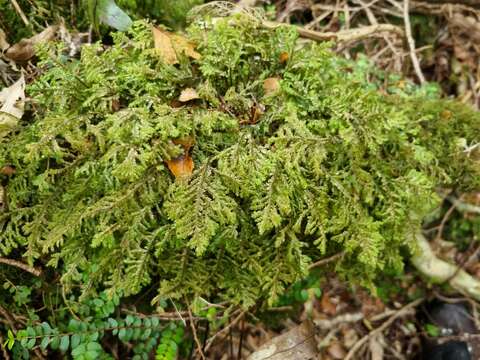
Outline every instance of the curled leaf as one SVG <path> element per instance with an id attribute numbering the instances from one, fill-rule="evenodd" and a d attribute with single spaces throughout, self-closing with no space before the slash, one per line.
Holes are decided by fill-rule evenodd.
<path id="1" fill-rule="evenodd" d="M 169 169 L 176 178 L 183 178 L 187 177 L 191 175 L 193 171 L 194 165 L 193 161 L 190 155 L 186 154 L 170 160 L 167 160 L 166 162 Z"/>
<path id="2" fill-rule="evenodd" d="M 48 42 L 54 38 L 58 28 L 57 26 L 49 26 L 44 30 L 40 33 L 30 38 L 21 40 L 17 43 L 13 45 L 5 52 L 5 56 L 10 59 L 16 61 L 27 61 L 32 58 L 35 54 L 35 46 L 38 44 Z"/>

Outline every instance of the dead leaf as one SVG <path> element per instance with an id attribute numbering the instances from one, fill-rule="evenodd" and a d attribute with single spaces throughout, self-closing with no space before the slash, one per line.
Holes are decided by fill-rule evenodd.
<path id="1" fill-rule="evenodd" d="M 272 77 L 265 79 L 263 83 L 263 87 L 265 95 L 269 95 L 279 90 L 280 88 L 279 78 L 277 77 Z"/>
<path id="2" fill-rule="evenodd" d="M 20 79 L 8 88 L 4 88 L 0 93 L 0 140 L 10 132 L 17 124 L 19 119 L 23 116 L 25 95 L 24 91 L 25 89 L 25 81 L 23 75 Z"/>
<path id="3" fill-rule="evenodd" d="M 328 347 L 327 350 L 328 354 L 334 359 L 344 359 L 346 356 L 347 355 L 345 350 L 341 344 L 337 341 L 333 341 Z"/>
<path id="4" fill-rule="evenodd" d="M 26 61 L 32 58 L 35 54 L 35 47 L 37 44 L 44 43 L 53 39 L 57 31 L 58 27 L 56 26 L 49 26 L 44 30 L 40 33 L 30 38 L 21 40 L 17 43 L 12 46 L 5 52 L 5 56 L 12 60 L 17 61 Z"/>
<path id="5" fill-rule="evenodd" d="M 7 165 L 5 166 L 3 166 L 0 170 L 0 174 L 8 176 L 10 176 L 16 173 L 16 169 L 14 167 Z"/>
<path id="6" fill-rule="evenodd" d="M 187 155 L 182 155 L 174 159 L 168 160 L 166 162 L 169 169 L 176 178 L 183 178 L 187 177 L 191 175 L 193 171 L 194 165 L 193 161 L 189 154 L 185 154 Z"/>
<path id="7" fill-rule="evenodd" d="M 283 64 L 287 62 L 289 58 L 289 54 L 286 52 L 282 52 L 279 57 L 279 62 Z"/>
<path id="8" fill-rule="evenodd" d="M 321 309 L 325 314 L 331 315 L 335 315 L 337 311 L 336 306 L 331 300 L 328 294 L 326 293 L 325 292 L 322 296 L 320 303 Z"/>
<path id="9" fill-rule="evenodd" d="M 183 89 L 180 95 L 179 100 L 181 102 L 187 102 L 191 100 L 198 99 L 199 97 L 195 89 L 191 88 L 186 88 L 184 89 Z"/>
<path id="10" fill-rule="evenodd" d="M 307 320 L 301 324 L 280 335 L 275 337 L 264 344 L 247 358 L 249 360 L 262 360 L 266 359 L 273 360 L 282 360 L 287 359 L 294 360 L 315 359 L 318 353 L 316 346 L 314 326 L 313 326 L 312 322 Z"/>
<path id="11" fill-rule="evenodd" d="M 0 51 L 3 51 L 10 47 L 9 43 L 7 42 L 6 35 L 2 29 L 0 27 Z"/>
<path id="12" fill-rule="evenodd" d="M 178 63 L 178 59 L 177 55 L 183 53 L 189 57 L 198 60 L 201 56 L 197 51 L 196 53 L 194 44 L 184 37 L 180 35 L 176 34 L 154 27 L 152 27 L 153 34 L 155 47 L 165 63 L 170 64 L 174 64 Z"/>

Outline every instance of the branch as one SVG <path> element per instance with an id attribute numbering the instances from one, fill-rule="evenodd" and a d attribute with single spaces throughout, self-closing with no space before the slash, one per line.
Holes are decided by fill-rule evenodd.
<path id="1" fill-rule="evenodd" d="M 418 78 L 422 86 L 426 81 L 421 69 L 420 65 L 415 49 L 415 43 L 413 38 L 412 33 L 409 14 L 409 0 L 404 0 L 403 11 L 403 15 L 405 26 L 405 30 L 408 44 L 410 52 L 410 57 L 414 68 Z"/>
<path id="2" fill-rule="evenodd" d="M 380 37 L 385 33 L 392 33 L 400 37 L 405 37 L 404 31 L 401 28 L 391 24 L 379 24 L 367 26 L 335 32 L 320 32 L 296 26 L 296 28 L 300 36 L 309 39 L 317 41 L 329 41 L 331 40 L 339 42 L 359 41 L 372 36 Z M 273 29 L 281 25 L 277 22 L 266 21 L 262 24 L 267 28 Z"/>
<path id="3" fill-rule="evenodd" d="M 42 274 L 42 270 L 32 267 L 31 267 L 24 263 L 11 259 L 0 257 L 0 263 L 1 263 L 19 268 L 32 274 L 38 277 Z"/>

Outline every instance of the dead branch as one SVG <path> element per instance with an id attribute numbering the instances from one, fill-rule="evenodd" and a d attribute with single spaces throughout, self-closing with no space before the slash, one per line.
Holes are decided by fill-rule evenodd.
<path id="1" fill-rule="evenodd" d="M 424 84 L 426 81 L 421 69 L 420 65 L 415 49 L 415 42 L 412 35 L 409 12 L 409 0 L 404 0 L 403 7 L 403 15 L 405 27 L 406 36 L 409 47 L 410 52 L 410 56 L 414 69 L 419 80 L 421 84 Z"/>
<path id="2" fill-rule="evenodd" d="M 198 353 L 199 351 L 200 357 L 204 360 L 206 360 L 206 358 L 203 352 L 202 347 L 202 346 L 198 337 L 197 332 L 195 326 L 195 324 L 190 307 L 190 304 L 187 303 L 188 307 L 186 308 L 188 309 L 189 321 L 190 325 L 197 348 Z"/>
<path id="3" fill-rule="evenodd" d="M 325 41 L 348 42 L 358 41 L 366 38 L 377 37 L 382 37 L 384 33 L 391 33 L 404 38 L 404 32 L 401 28 L 391 24 L 378 24 L 345 30 L 341 30 L 337 32 L 320 32 L 300 27 L 295 27 L 301 37 L 317 41 Z M 281 25 L 275 22 L 265 21 L 264 20 L 263 25 L 268 28 L 275 28 Z"/>

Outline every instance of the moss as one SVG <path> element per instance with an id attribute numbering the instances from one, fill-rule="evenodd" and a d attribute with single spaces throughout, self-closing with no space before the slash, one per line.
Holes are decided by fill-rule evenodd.
<path id="1" fill-rule="evenodd" d="M 423 218 L 439 203 L 434 189 L 439 186 L 478 188 L 480 182 L 478 161 L 462 150 L 479 140 L 479 114 L 458 103 L 412 96 L 385 96 L 371 89 L 365 81 L 351 76 L 347 64 L 331 53 L 327 44 L 298 45 L 295 29 L 285 26 L 269 31 L 250 18 L 239 14 L 230 18 L 196 21 L 187 31 L 202 58 L 195 60 L 181 55 L 178 64 L 167 64 L 153 48 L 150 26 L 139 21 L 128 34 L 114 34 L 115 45 L 105 49 L 99 44 L 84 47 L 80 60 L 62 60 L 62 48 L 44 48 L 42 53 L 44 74 L 28 88 L 37 110 L 34 120 L 25 120 L 21 128 L 0 146 L 0 166 L 14 166 L 17 173 L 8 180 L 9 211 L 4 214 L 2 256 L 17 248 L 32 262 L 44 261 L 61 273 L 63 286 L 85 295 L 105 288 L 126 295 L 137 293 L 150 284 L 159 282 L 157 299 L 201 296 L 212 301 L 224 300 L 246 306 L 275 301 L 286 286 L 305 276 L 310 263 L 335 252 L 346 251 L 336 270 L 349 279 L 369 285 L 385 270 L 401 271 L 404 260 L 399 252 L 413 247 L 411 236 L 421 225 Z M 175 179 L 167 164 L 192 156 L 195 171 L 189 178 Z M 177 102 L 182 91 L 194 87 L 199 98 L 186 103 Z M 266 93 L 263 85 L 266 79 L 279 78 L 279 89 Z"/>

